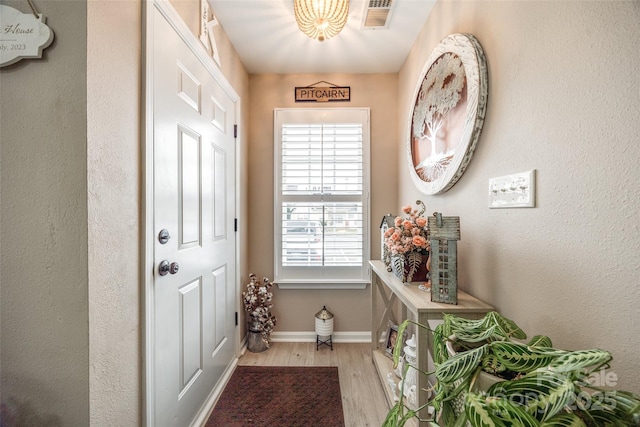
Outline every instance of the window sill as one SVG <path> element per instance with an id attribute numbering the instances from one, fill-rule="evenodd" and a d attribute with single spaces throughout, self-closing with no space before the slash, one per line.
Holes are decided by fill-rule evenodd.
<path id="1" fill-rule="evenodd" d="M 336 282 L 326 281 L 320 282 L 295 280 L 289 281 L 285 280 L 285 281 L 272 282 L 277 285 L 279 289 L 284 289 L 288 290 L 292 289 L 311 290 L 325 289 L 338 290 L 366 289 L 370 282 L 371 281 L 352 281 L 346 282 L 334 281 Z"/>

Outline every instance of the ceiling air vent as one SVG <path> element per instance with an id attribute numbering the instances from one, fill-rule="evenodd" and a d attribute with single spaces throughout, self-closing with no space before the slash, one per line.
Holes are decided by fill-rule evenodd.
<path id="1" fill-rule="evenodd" d="M 366 0 L 363 16 L 362 28 L 367 29 L 388 28 L 393 8 L 395 4 L 396 0 Z"/>

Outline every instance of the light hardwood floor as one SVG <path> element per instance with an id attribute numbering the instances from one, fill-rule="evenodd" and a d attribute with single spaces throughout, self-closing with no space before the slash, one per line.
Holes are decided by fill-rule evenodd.
<path id="1" fill-rule="evenodd" d="M 388 411 L 388 406 L 382 390 L 382 385 L 377 375 L 372 359 L 370 344 L 357 344 L 333 343 L 333 351 L 327 346 L 321 345 L 317 352 L 315 343 L 294 343 L 274 342 L 268 350 L 260 353 L 252 353 L 247 351 L 240 357 L 238 365 L 255 366 L 337 366 L 340 382 L 345 423 L 345 427 L 379 427 L 383 422 Z"/>

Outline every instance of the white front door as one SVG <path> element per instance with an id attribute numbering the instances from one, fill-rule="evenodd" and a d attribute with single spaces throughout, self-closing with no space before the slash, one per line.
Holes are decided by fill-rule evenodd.
<path id="1" fill-rule="evenodd" d="M 234 228 L 235 206 L 235 172 L 234 103 L 199 59 L 161 14 L 153 7 L 151 51 L 153 146 L 153 224 L 154 229 L 153 318 L 154 373 L 153 384 L 154 425 L 188 427 L 201 408 L 235 356 L 235 233 Z"/>

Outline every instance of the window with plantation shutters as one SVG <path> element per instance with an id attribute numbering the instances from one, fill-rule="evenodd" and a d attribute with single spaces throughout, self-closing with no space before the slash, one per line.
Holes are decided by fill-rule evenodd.
<path id="1" fill-rule="evenodd" d="M 275 113 L 275 161 L 276 165 L 275 204 L 275 281 L 281 286 L 343 286 L 356 283 L 362 285 L 368 281 L 369 235 L 369 109 L 277 109 Z"/>

